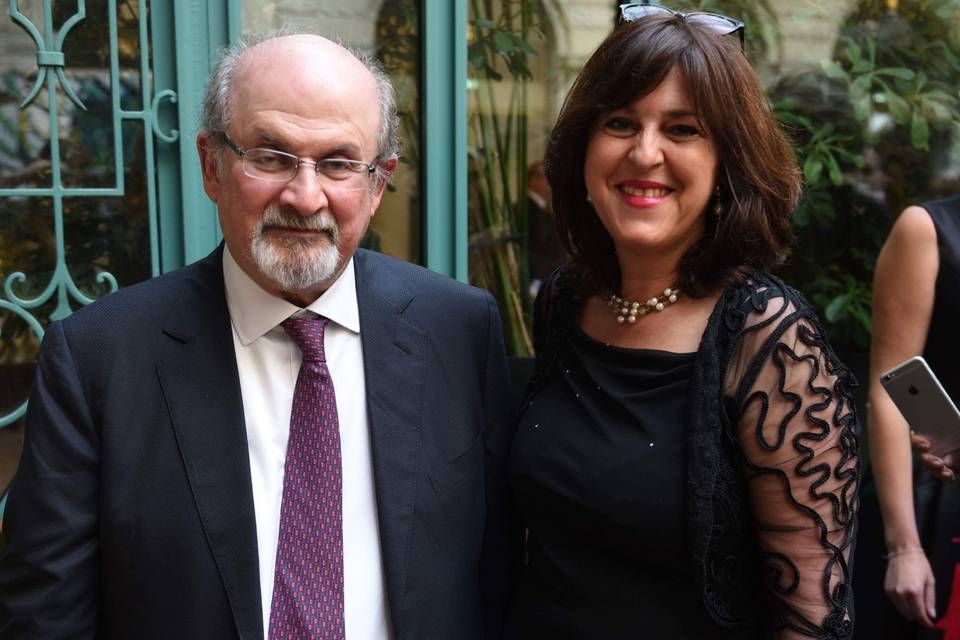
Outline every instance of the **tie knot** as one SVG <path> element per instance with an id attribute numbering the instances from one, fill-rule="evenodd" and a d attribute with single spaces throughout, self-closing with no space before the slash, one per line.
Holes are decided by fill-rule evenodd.
<path id="1" fill-rule="evenodd" d="M 315 362 L 325 362 L 324 341 L 324 329 L 330 319 L 320 316 L 305 315 L 295 318 L 291 317 L 282 322 L 281 325 L 290 338 L 295 342 L 302 352 L 304 361 Z"/>

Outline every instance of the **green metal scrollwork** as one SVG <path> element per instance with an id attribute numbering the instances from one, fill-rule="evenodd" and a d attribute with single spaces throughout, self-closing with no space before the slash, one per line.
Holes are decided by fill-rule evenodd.
<path id="1" fill-rule="evenodd" d="M 39 92 L 49 71 L 53 71 L 68 97 L 80 108 L 86 110 L 85 106 L 75 93 L 64 75 L 65 60 L 62 51 L 63 42 L 73 26 L 85 18 L 85 0 L 77 0 L 78 7 L 77 12 L 63 24 L 57 36 L 55 43 L 51 42 L 53 34 L 51 7 L 47 1 L 45 8 L 45 23 L 46 43 L 33 23 L 23 14 L 19 11 L 18 0 L 10 0 L 10 13 L 12 20 L 18 24 L 31 36 L 37 48 L 37 59 L 40 70 L 34 85 L 29 94 L 20 105 L 21 110 L 29 105 Z"/>
<path id="2" fill-rule="evenodd" d="M 155 135 L 160 139 L 167 143 L 173 143 L 179 138 L 179 131 L 176 129 L 171 130 L 169 134 L 163 133 L 160 129 L 158 118 L 153 118 L 153 130 Z M 173 103 L 177 103 L 177 95 L 175 91 L 168 89 L 156 94 L 151 105 L 151 110 L 155 115 L 158 111 L 159 102 L 166 97 Z"/>
<path id="3" fill-rule="evenodd" d="M 166 143 L 174 143 L 180 135 L 176 129 L 164 134 L 156 120 L 156 112 L 161 99 L 177 100 L 176 93 L 168 89 L 152 96 L 150 68 L 147 0 L 138 0 L 140 64 L 141 110 L 122 109 L 118 49 L 117 0 L 108 0 L 109 46 L 109 72 L 113 120 L 114 185 L 101 188 L 64 187 L 62 177 L 60 138 L 60 124 L 58 120 L 58 87 L 80 109 L 86 108 L 66 78 L 63 45 L 71 30 L 86 17 L 86 1 L 78 0 L 76 12 L 57 31 L 53 24 L 52 0 L 43 0 L 43 32 L 20 11 L 18 0 L 9 0 L 9 17 L 30 36 L 35 46 L 38 69 L 36 80 L 20 106 L 21 110 L 30 105 L 45 85 L 49 120 L 50 186 L 38 188 L 0 188 L 0 197 L 41 197 L 51 199 L 53 206 L 53 235 L 56 255 L 53 274 L 41 293 L 32 297 L 24 294 L 24 286 L 29 276 L 21 270 L 10 273 L 3 281 L 3 296 L 0 300 L 0 311 L 11 313 L 23 320 L 38 338 L 42 338 L 44 331 L 41 323 L 32 312 L 55 299 L 56 304 L 49 316 L 49 320 L 61 320 L 72 313 L 71 301 L 80 306 L 94 301 L 79 289 L 67 265 L 64 220 L 64 199 L 78 197 L 123 197 L 125 193 L 122 136 L 122 120 L 139 120 L 143 126 L 147 205 L 148 209 L 152 275 L 157 275 L 160 271 L 156 211 L 156 186 L 154 180 L 154 136 Z M 95 279 L 112 293 L 119 288 L 117 277 L 103 270 Z M 9 413 L 0 417 L 0 428 L 9 425 L 21 417 L 27 409 L 25 402 Z"/>
<path id="4" fill-rule="evenodd" d="M 6 310 L 11 312 L 23 319 L 38 338 L 42 338 L 44 332 L 39 322 L 31 315 L 18 306 L 0 299 L 0 309 Z M 9 414 L 5 416 L 0 416 L 0 428 L 12 423 L 19 419 L 25 413 L 27 404 L 28 403 L 24 402 Z M 2 505 L 0 505 L 0 514 L 2 514 Z"/>

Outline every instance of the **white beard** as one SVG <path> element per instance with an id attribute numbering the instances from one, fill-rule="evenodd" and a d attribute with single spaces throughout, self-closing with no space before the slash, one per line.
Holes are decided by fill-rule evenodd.
<path id="1" fill-rule="evenodd" d="M 284 291 L 301 291 L 314 289 L 333 278 L 342 259 L 337 245 L 339 238 L 339 229 L 333 216 L 327 211 L 322 211 L 314 216 L 304 217 L 296 213 L 282 211 L 275 202 L 265 209 L 253 233 L 251 241 L 251 255 L 258 270 Z M 310 238 L 294 237 L 279 239 L 275 237 L 269 239 L 264 233 L 264 227 L 279 226 L 305 230 L 326 232 L 327 238 Z"/>

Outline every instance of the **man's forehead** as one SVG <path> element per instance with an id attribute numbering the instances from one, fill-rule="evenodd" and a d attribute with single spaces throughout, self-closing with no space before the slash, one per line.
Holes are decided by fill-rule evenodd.
<path id="1" fill-rule="evenodd" d="M 308 128 L 326 124 L 349 123 L 358 128 L 365 138 L 375 136 L 379 123 L 377 86 L 372 74 L 362 63 L 340 46 L 315 36 L 291 36 L 261 43 L 246 52 L 238 63 L 231 89 L 231 106 L 234 118 L 241 121 L 258 120 L 257 114 L 282 114 L 282 120 Z"/>
<path id="2" fill-rule="evenodd" d="M 259 79 L 269 80 L 278 76 L 282 77 L 299 76 L 304 80 L 325 81 L 335 84 L 345 83 L 370 86 L 375 84 L 372 74 L 353 54 L 343 47 L 320 36 L 301 34 L 270 39 L 252 46 L 238 57 L 235 79 L 247 83 L 254 82 Z"/>

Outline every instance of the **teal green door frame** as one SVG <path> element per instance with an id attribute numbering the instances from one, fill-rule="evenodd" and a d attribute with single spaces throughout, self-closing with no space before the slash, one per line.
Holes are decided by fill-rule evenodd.
<path id="1" fill-rule="evenodd" d="M 204 87 L 218 49 L 241 34 L 240 18 L 241 8 L 238 0 L 173 0 L 172 13 L 154 14 L 154 33 L 164 40 L 155 43 L 155 68 L 158 86 L 169 86 L 176 91 L 179 128 L 179 143 L 176 147 L 160 148 L 158 155 L 159 204 L 162 271 L 170 271 L 201 258 L 211 251 L 221 239 L 214 207 L 203 191 L 199 160 L 194 144 Z"/>
<path id="2" fill-rule="evenodd" d="M 424 251 L 426 267 L 466 282 L 468 278 L 467 179 L 467 42 L 467 0 L 423 0 L 422 49 L 423 106 L 422 130 L 424 135 L 421 173 L 424 186 Z"/>

